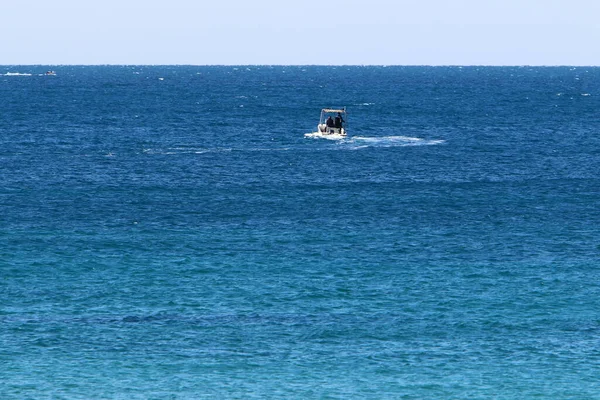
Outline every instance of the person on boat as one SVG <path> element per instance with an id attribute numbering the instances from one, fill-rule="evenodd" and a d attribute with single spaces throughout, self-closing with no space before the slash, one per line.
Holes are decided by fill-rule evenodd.
<path id="1" fill-rule="evenodd" d="M 334 127 L 335 125 L 335 123 L 331 116 L 329 116 L 326 121 L 326 126 L 329 127 Z"/>
<path id="2" fill-rule="evenodd" d="M 334 121 L 335 128 L 342 128 L 343 125 L 341 125 L 345 122 L 341 114 L 342 113 L 338 113 L 336 117 L 335 118 L 335 123 Z"/>

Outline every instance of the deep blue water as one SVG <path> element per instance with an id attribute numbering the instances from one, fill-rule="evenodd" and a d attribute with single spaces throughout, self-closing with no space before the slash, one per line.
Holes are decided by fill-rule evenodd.
<path id="1" fill-rule="evenodd" d="M 600 396 L 600 67 L 386 67 L 0 66 L 0 398 L 9 399 L 371 398 L 376 399 L 592 399 Z M 320 108 L 347 106 L 349 137 L 338 141 L 303 137 L 316 129 Z M 47 69 L 56 69 L 56 76 L 43 76 Z"/>

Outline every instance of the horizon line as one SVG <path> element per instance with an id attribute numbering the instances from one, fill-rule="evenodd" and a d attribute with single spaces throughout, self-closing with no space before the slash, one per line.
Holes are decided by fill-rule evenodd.
<path id="1" fill-rule="evenodd" d="M 85 64 L 72 64 L 68 63 L 62 64 L 45 64 L 37 63 L 35 64 L 0 64 L 0 67 L 10 67 L 19 66 L 26 67 L 49 66 L 120 66 L 124 67 L 139 66 L 153 67 L 166 66 L 203 67 L 581 67 L 600 67 L 600 65 L 558 64 L 191 64 L 187 63 L 177 64 L 163 64 L 159 63 L 155 64 L 103 63 Z"/>

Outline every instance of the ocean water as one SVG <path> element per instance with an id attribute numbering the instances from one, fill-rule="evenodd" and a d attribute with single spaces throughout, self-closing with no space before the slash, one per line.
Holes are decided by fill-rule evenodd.
<path id="1" fill-rule="evenodd" d="M 231 398 L 334 399 L 599 399 L 600 389 L 600 67 L 442 67 L 192 66 L 0 66 L 0 399 L 176 399 Z M 348 137 L 339 141 L 303 137 L 315 130 L 321 107 L 348 107 Z"/>

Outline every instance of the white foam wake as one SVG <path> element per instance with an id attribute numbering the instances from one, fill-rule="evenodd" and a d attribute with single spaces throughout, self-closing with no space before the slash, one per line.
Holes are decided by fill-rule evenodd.
<path id="1" fill-rule="evenodd" d="M 313 133 L 308 133 L 304 134 L 304 137 L 309 138 L 321 139 L 320 138 L 331 140 L 340 140 L 345 139 L 348 137 L 347 136 L 336 134 L 330 134 L 324 135 L 318 132 L 311 132 Z"/>
<path id="2" fill-rule="evenodd" d="M 375 137 L 355 136 L 351 138 L 356 144 L 361 143 L 365 145 L 378 146 L 382 147 L 405 146 L 439 145 L 445 142 L 444 140 L 436 139 L 425 139 L 416 137 L 402 136 L 391 136 Z"/>

